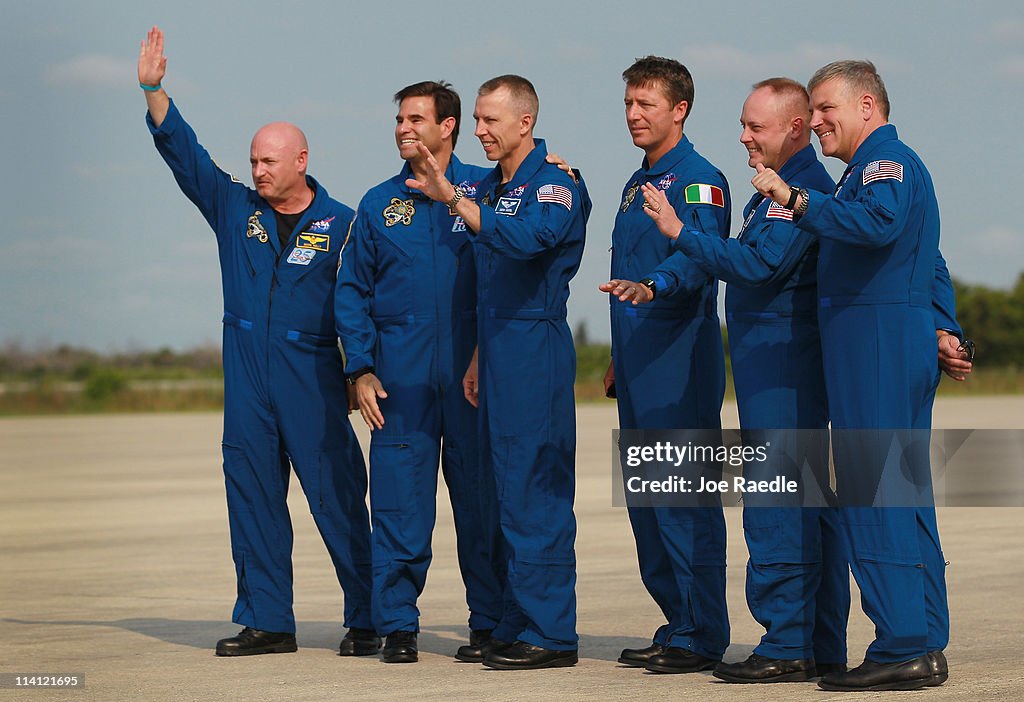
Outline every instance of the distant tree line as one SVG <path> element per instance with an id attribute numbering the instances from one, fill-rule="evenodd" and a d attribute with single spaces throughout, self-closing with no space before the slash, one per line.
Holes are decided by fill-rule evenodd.
<path id="1" fill-rule="evenodd" d="M 979 367 L 1024 367 L 1024 272 L 1018 278 L 1015 285 L 1009 290 L 993 288 L 982 285 L 968 285 L 954 279 L 958 320 L 966 336 L 975 341 L 977 350 L 976 362 Z"/>

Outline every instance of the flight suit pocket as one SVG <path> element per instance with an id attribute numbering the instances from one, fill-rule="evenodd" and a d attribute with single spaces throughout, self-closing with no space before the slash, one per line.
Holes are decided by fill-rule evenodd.
<path id="1" fill-rule="evenodd" d="M 370 494 L 371 512 L 397 512 L 408 508 L 412 501 L 415 487 L 412 474 L 415 464 L 414 450 L 409 440 L 404 438 L 389 437 L 381 440 L 373 440 L 370 449 Z"/>
<path id="2" fill-rule="evenodd" d="M 377 237 L 378 248 L 377 281 L 373 291 L 371 315 L 376 319 L 409 315 L 414 298 L 414 283 L 419 277 L 414 269 L 414 258 L 387 235 Z"/>

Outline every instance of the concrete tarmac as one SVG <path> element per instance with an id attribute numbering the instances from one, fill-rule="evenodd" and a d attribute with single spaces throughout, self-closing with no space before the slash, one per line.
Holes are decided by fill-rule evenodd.
<path id="1" fill-rule="evenodd" d="M 220 414 L 117 415 L 0 419 L 0 684 L 0 700 L 93 700 L 112 701 L 303 700 L 632 700 L 641 698 L 766 701 L 906 697 L 908 693 L 839 694 L 822 692 L 813 684 L 727 685 L 708 674 L 658 675 L 617 665 L 620 648 L 645 646 L 662 618 L 640 582 L 626 510 L 611 506 L 611 431 L 617 422 L 611 402 L 579 407 L 577 519 L 579 665 L 572 669 L 502 672 L 453 661 L 452 654 L 467 637 L 465 600 L 455 558 L 452 517 L 443 485 L 440 489 L 433 564 L 421 600 L 420 663 L 388 666 L 375 658 L 339 658 L 335 651 L 341 635 L 341 592 L 296 482 L 290 498 L 295 534 L 294 563 L 299 652 L 232 659 L 214 657 L 214 642 L 239 630 L 230 620 L 234 589 L 220 453 Z M 948 683 L 912 695 L 921 700 L 1019 700 L 1024 698 L 1024 670 L 1017 659 L 1024 644 L 1024 508 L 947 507 L 939 509 L 952 616 Z M 728 589 L 733 641 L 725 660 L 743 660 L 762 634 L 746 609 L 743 592 L 745 553 L 738 509 L 729 508 Z M 1024 414 L 1024 397 L 939 400 L 935 413 L 936 427 L 1020 428 Z M 10 687 L 12 674 L 84 675 L 84 688 L 59 690 Z M 873 634 L 855 598 L 849 633 L 850 662 L 858 664 Z M 735 405 L 723 412 L 727 426 L 736 426 Z"/>

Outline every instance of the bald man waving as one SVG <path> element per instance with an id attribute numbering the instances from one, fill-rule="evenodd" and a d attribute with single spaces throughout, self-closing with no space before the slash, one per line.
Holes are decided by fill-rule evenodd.
<path id="1" fill-rule="evenodd" d="M 295 125 L 279 122 L 263 126 L 252 139 L 250 158 L 254 191 L 217 167 L 161 86 L 166 68 L 163 33 L 154 26 L 141 46 L 137 75 L 148 106 L 147 122 L 157 148 L 185 195 L 196 205 L 217 236 L 224 298 L 223 355 L 225 390 L 223 454 L 232 550 L 238 591 L 232 620 L 245 627 L 238 635 L 217 642 L 216 655 L 227 656 L 293 652 L 297 649 L 292 601 L 292 531 L 286 500 L 291 467 L 299 478 L 345 594 L 344 623 L 349 629 L 340 646 L 340 655 L 372 655 L 381 645 L 370 623 L 371 574 L 365 466 L 348 418 L 342 360 L 334 327 L 333 295 L 339 254 L 354 215 L 352 209 L 330 198 L 322 186 L 307 174 L 308 150 L 305 136 Z"/>

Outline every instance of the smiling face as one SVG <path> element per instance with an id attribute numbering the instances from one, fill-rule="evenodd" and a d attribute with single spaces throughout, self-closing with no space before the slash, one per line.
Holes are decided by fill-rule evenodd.
<path id="1" fill-rule="evenodd" d="M 533 119 L 530 114 L 525 114 L 507 87 L 501 87 L 489 92 L 478 96 L 475 104 L 474 117 L 476 124 L 475 134 L 480 141 L 487 159 L 491 161 L 502 161 L 514 157 L 518 152 L 523 150 L 527 136 L 531 134 Z M 529 148 L 534 147 L 530 139 Z"/>
<path id="2" fill-rule="evenodd" d="M 833 78 L 817 85 L 811 91 L 812 114 L 811 127 L 818 137 L 822 153 L 827 156 L 833 156 L 849 163 L 859 146 L 876 127 L 885 123 L 875 108 L 875 99 L 869 94 L 859 94 L 853 90 L 840 78 Z"/>
<path id="3" fill-rule="evenodd" d="M 643 85 L 626 85 L 624 100 L 626 123 L 634 145 L 644 150 L 651 165 L 676 145 L 682 137 L 682 126 L 689 105 L 684 101 L 673 105 L 659 84 L 651 82 Z"/>
<path id="4" fill-rule="evenodd" d="M 771 79 L 753 90 L 744 103 L 740 119 L 742 129 L 740 140 L 748 152 L 748 165 L 752 168 L 762 165 L 766 168 L 778 170 L 796 153 L 810 143 L 808 120 L 810 112 L 806 94 L 801 85 L 786 79 Z"/>
<path id="5" fill-rule="evenodd" d="M 416 144 L 421 142 L 436 156 L 442 152 L 445 140 L 451 135 L 455 119 L 451 117 L 438 123 L 434 99 L 430 96 L 406 97 L 401 101 L 396 119 L 395 138 L 401 157 L 409 162 L 421 158 Z"/>

